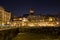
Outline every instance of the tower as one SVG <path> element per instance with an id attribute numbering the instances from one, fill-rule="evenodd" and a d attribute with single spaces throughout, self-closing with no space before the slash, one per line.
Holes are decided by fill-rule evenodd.
<path id="1" fill-rule="evenodd" d="M 34 15 L 34 8 L 30 8 L 30 15 Z"/>

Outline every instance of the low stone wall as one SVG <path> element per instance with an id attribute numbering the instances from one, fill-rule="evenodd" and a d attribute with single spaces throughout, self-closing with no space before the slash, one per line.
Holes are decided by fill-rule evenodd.
<path id="1" fill-rule="evenodd" d="M 9 29 L 9 30 L 2 30 L 2 31 L 0 31 L 0 40 L 12 40 L 14 37 L 16 37 L 16 36 L 18 33 L 38 33 L 38 34 L 44 34 L 44 35 L 53 35 L 53 38 L 55 38 L 55 37 L 57 38 L 58 36 L 60 36 L 60 27 L 20 27 L 21 28 Z M 54 36 L 56 36 L 54 37 Z"/>
<path id="2" fill-rule="evenodd" d="M 0 31 L 0 40 L 12 40 L 12 38 L 14 38 L 19 32 L 17 27 L 16 29 L 14 29 L 4 30 Z"/>
<path id="3" fill-rule="evenodd" d="M 18 31 L 25 33 L 23 32 L 28 33 L 41 33 L 46 34 L 57 35 L 55 34 L 60 35 L 60 27 L 22 27 L 18 29 L 20 30 Z"/>

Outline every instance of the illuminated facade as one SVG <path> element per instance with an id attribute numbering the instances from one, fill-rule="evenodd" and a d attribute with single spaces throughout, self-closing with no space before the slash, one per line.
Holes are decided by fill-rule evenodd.
<path id="1" fill-rule="evenodd" d="M 57 26 L 56 27 L 59 26 L 60 26 L 60 21 L 56 20 L 60 18 L 56 17 L 57 18 L 50 16 L 46 17 L 48 16 L 38 15 L 34 15 L 34 9 L 32 9 L 34 8 L 30 9 L 30 15 L 26 18 L 22 20 L 22 26 L 28 26 L 33 27 L 31 26 L 36 27 L 34 26 L 38 27 L 45 26 L 43 27 L 50 26 L 55 26 L 53 27 Z M 24 21 L 23 22 L 23 20 L 24 20 Z"/>
<path id="2" fill-rule="evenodd" d="M 4 11 L 4 10 L 1 6 L 0 9 L 0 25 L 2 25 L 2 18 Z"/>
<path id="3" fill-rule="evenodd" d="M 35 26 L 39 27 L 44 26 L 44 27 L 49 26 L 57 26 L 55 27 L 60 26 L 60 24 L 59 26 L 60 22 L 55 20 L 55 18 L 53 17 L 48 17 L 46 20 L 46 17 L 40 16 L 36 16 L 32 15 L 34 16 L 30 16 L 25 19 L 29 21 L 24 21 L 23 25 L 24 24 L 26 24 L 21 26 L 26 26 L 24 25 L 28 26 L 32 27 L 31 26 L 35 27 Z M 28 22 L 28 23 L 27 24 L 27 22 Z"/>
<path id="4" fill-rule="evenodd" d="M 48 17 L 42 15 L 34 15 L 34 9 L 33 8 L 30 9 L 30 14 L 28 16 L 26 15 L 27 17 L 17 17 L 15 16 L 13 17 L 13 19 L 11 19 L 11 13 L 10 12 L 5 11 L 5 9 L 3 7 L 0 7 L 0 25 L 5 25 L 5 24 L 9 24 L 10 26 L 18 26 L 21 27 L 21 26 L 24 27 L 24 26 L 27 26 L 28 27 L 29 26 L 29 27 L 35 27 L 36 26 L 36 27 L 41 27 L 42 26 L 46 27 L 46 26 L 56 26 L 57 27 L 57 26 L 60 26 L 60 22 L 58 17 L 55 18 L 56 17 L 48 16 Z M 11 21 L 11 20 L 13 20 Z"/>
<path id="5" fill-rule="evenodd" d="M 0 25 L 2 25 L 9 24 L 11 16 L 11 13 L 6 11 L 5 10 L 3 7 L 0 7 Z"/>
<path id="6" fill-rule="evenodd" d="M 3 19 L 2 20 L 5 24 L 9 24 L 11 16 L 11 13 L 6 11 L 5 11 L 3 15 Z"/>
<path id="7" fill-rule="evenodd" d="M 34 9 L 32 9 L 34 8 L 30 9 L 30 13 L 29 16 L 25 17 L 18 18 L 14 18 L 13 25 L 14 26 L 25 26 L 29 27 L 27 26 L 32 27 L 36 27 L 34 26 L 38 27 L 45 26 L 43 27 L 52 26 L 50 27 L 55 26 L 53 27 L 57 26 L 55 27 L 60 26 L 60 22 L 56 19 L 60 19 L 57 17 L 57 18 L 50 16 L 47 17 L 42 15 L 34 15 Z M 19 21 L 19 19 L 20 19 L 20 20 Z"/>
<path id="8" fill-rule="evenodd" d="M 12 21 L 11 22 L 11 26 L 22 26 L 22 22 L 23 18 L 21 17 L 14 17 Z"/>

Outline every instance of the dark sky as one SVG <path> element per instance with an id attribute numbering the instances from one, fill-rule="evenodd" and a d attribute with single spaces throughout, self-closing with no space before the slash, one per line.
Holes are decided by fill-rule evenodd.
<path id="1" fill-rule="evenodd" d="M 0 0 L 0 5 L 2 6 L 8 11 L 13 12 L 11 13 L 17 16 L 20 16 L 24 14 L 29 14 L 29 10 L 32 6 L 35 10 L 35 14 L 39 14 L 39 13 L 43 14 L 43 15 L 48 13 L 49 14 L 53 14 L 54 15 L 60 12 L 60 1 L 58 0 Z"/>

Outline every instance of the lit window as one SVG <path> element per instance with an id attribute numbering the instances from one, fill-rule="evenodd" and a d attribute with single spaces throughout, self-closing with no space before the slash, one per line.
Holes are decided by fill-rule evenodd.
<path id="1" fill-rule="evenodd" d="M 34 23 L 31 23 L 27 25 L 30 26 L 31 26 L 31 27 L 36 25 L 32 24 Z"/>
<path id="2" fill-rule="evenodd" d="M 9 24 L 9 22 L 6 23 Z"/>
<path id="3" fill-rule="evenodd" d="M 28 20 L 25 18 L 24 17 L 22 21 L 24 21 L 24 22 Z"/>
<path id="4" fill-rule="evenodd" d="M 49 17 L 49 21 L 53 21 L 53 18 Z"/>
<path id="5" fill-rule="evenodd" d="M 19 20 L 22 20 L 22 18 L 19 18 Z"/>
<path id="6" fill-rule="evenodd" d="M 55 22 L 58 24 L 59 24 L 59 22 Z"/>

